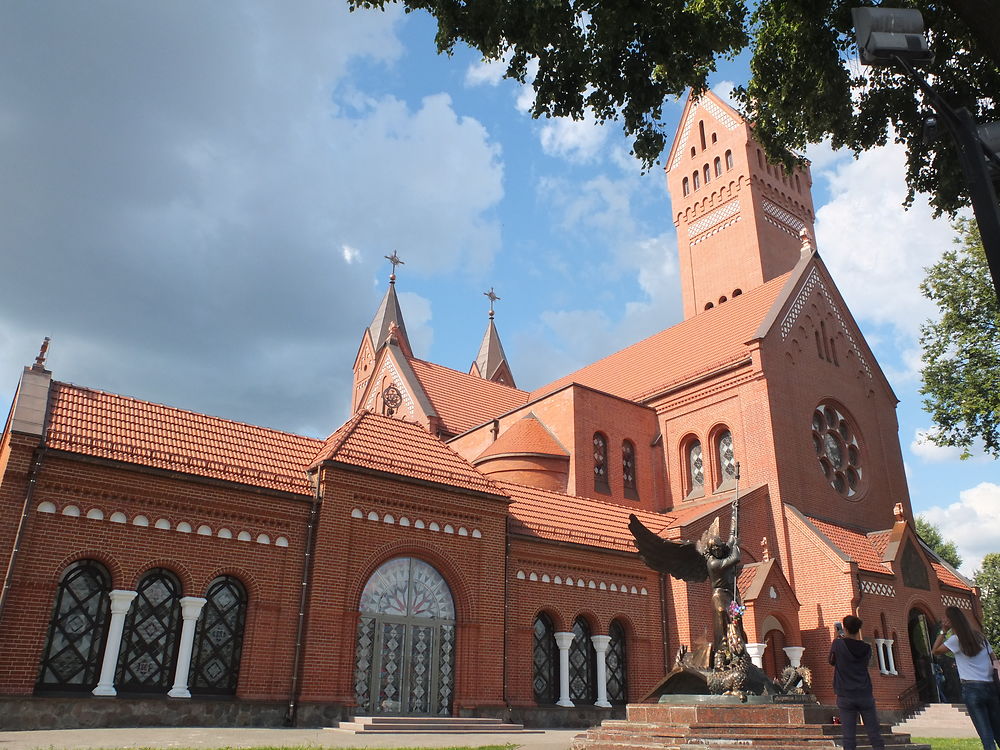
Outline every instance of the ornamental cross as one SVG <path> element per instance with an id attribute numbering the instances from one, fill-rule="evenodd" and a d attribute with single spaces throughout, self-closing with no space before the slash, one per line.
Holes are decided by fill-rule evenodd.
<path id="1" fill-rule="evenodd" d="M 500 300 L 501 298 L 495 294 L 493 286 L 488 292 L 483 292 L 484 296 L 487 296 L 490 301 L 490 309 L 489 316 L 491 320 L 494 316 L 494 302 Z"/>
<path id="2" fill-rule="evenodd" d="M 396 266 L 399 265 L 405 264 L 405 262 L 399 258 L 396 251 L 394 250 L 391 256 L 384 256 L 392 265 L 392 272 L 390 276 L 390 281 L 393 282 L 395 281 L 396 275 L 395 277 Z"/>

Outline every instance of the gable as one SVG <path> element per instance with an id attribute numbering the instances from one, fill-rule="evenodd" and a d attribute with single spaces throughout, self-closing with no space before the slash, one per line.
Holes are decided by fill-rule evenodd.
<path id="1" fill-rule="evenodd" d="M 391 386 L 398 392 L 399 404 L 392 411 L 392 416 L 428 424 L 430 419 L 437 416 L 432 404 L 407 359 L 395 344 L 389 343 L 383 346 L 376 359 L 365 389 L 358 401 L 357 409 L 362 409 L 375 413 L 387 413 L 383 393 Z"/>
<path id="2" fill-rule="evenodd" d="M 697 134 L 696 121 L 699 115 L 710 117 L 719 127 L 728 131 L 737 130 L 743 123 L 738 113 L 711 91 L 707 91 L 700 97 L 696 97 L 692 91 L 688 97 L 673 141 L 673 145 L 666 160 L 667 172 L 679 164 L 686 150 L 693 131 Z"/>

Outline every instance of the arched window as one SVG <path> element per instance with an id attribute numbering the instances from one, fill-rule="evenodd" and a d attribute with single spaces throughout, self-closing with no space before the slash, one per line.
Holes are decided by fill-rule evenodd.
<path id="1" fill-rule="evenodd" d="M 705 304 L 704 308 L 706 311 L 710 309 L 714 308 L 714 303 L 710 302 L 709 302 Z"/>
<path id="2" fill-rule="evenodd" d="M 734 298 L 741 295 L 742 294 L 742 290 L 738 288 L 734 289 L 731 296 Z"/>
<path id="3" fill-rule="evenodd" d="M 731 431 L 727 429 L 717 434 L 716 445 L 717 467 L 720 488 L 730 486 L 736 482 L 736 462 Z"/>
<path id="4" fill-rule="evenodd" d="M 758 163 L 759 167 L 763 168 L 764 166 L 764 162 L 763 155 L 761 149 L 757 148 L 757 155 Z"/>
<path id="5" fill-rule="evenodd" d="M 622 442 L 622 477 L 624 493 L 625 497 L 631 499 L 638 499 L 636 479 L 635 450 L 634 444 L 628 440 Z"/>
<path id="6" fill-rule="evenodd" d="M 616 620 L 611 623 L 609 630 L 610 641 L 606 656 L 607 690 L 608 701 L 616 705 L 627 704 L 628 693 L 627 686 L 627 659 L 625 631 L 621 623 Z"/>
<path id="7" fill-rule="evenodd" d="M 707 146 L 706 139 L 706 134 L 704 125 L 704 121 L 699 121 L 699 130 L 701 149 L 705 150 Z"/>
<path id="8" fill-rule="evenodd" d="M 725 153 L 725 159 L 726 167 L 727 171 L 732 169 L 734 165 L 733 155 L 731 150 L 727 150 Z"/>
<path id="9" fill-rule="evenodd" d="M 65 572 L 57 588 L 46 644 L 42 657 L 36 688 L 40 691 L 51 690 L 89 690 L 94 688 L 98 681 L 109 616 L 109 593 L 111 589 L 111 580 L 105 566 L 91 560 L 82 560 L 72 564 Z"/>
<path id="10" fill-rule="evenodd" d="M 237 689 L 247 604 L 246 590 L 238 580 L 230 576 L 222 576 L 212 581 L 206 594 L 206 602 L 197 623 L 191 667 L 190 692 L 194 694 L 234 695 Z"/>
<path id="11" fill-rule="evenodd" d="M 773 679 L 778 679 L 785 667 L 787 661 L 787 657 L 783 650 L 786 644 L 785 635 L 780 629 L 774 628 L 765 635 L 764 642 L 766 646 L 764 654 L 764 671 Z"/>
<path id="12" fill-rule="evenodd" d="M 801 184 L 800 180 L 799 175 L 795 175 L 794 179 L 796 191 L 800 193 L 801 193 Z"/>
<path id="13" fill-rule="evenodd" d="M 714 145 L 717 141 L 717 135 L 714 131 L 711 135 L 711 141 Z"/>
<path id="14" fill-rule="evenodd" d="M 693 159 L 696 155 L 696 150 L 694 146 L 692 146 L 691 149 L 691 156 Z"/>
<path id="15" fill-rule="evenodd" d="M 554 627 L 548 616 L 543 613 L 536 617 L 533 628 L 533 690 L 535 701 L 540 704 L 547 705 L 556 703 L 559 685 L 558 674 L 558 650 L 554 636 Z"/>
<path id="16" fill-rule="evenodd" d="M 716 177 L 721 176 L 722 172 L 722 163 L 720 157 L 716 157 L 714 160 L 714 171 Z"/>
<path id="17" fill-rule="evenodd" d="M 684 177 L 682 183 L 682 190 L 684 197 L 690 193 L 690 183 L 688 177 Z"/>
<path id="18" fill-rule="evenodd" d="M 699 494 L 703 492 L 704 486 L 704 467 L 701 441 L 696 440 L 692 440 L 688 445 L 687 452 L 689 495 Z"/>
<path id="19" fill-rule="evenodd" d="M 693 188 L 696 192 L 700 187 L 700 179 L 699 172 L 695 171 L 692 176 Z"/>
<path id="20" fill-rule="evenodd" d="M 705 164 L 703 167 L 703 171 L 704 183 L 707 185 L 711 180 L 711 175 L 709 165 Z"/>
<path id="21" fill-rule="evenodd" d="M 591 638 L 591 631 L 587 621 L 580 617 L 574 622 L 573 629 L 574 637 L 569 649 L 569 678 L 570 700 L 576 703 L 594 704 L 596 698 L 596 653 Z"/>
<path id="22" fill-rule="evenodd" d="M 119 692 L 135 692 L 152 693 L 166 692 L 172 684 L 176 667 L 181 621 L 181 586 L 176 577 L 166 569 L 156 568 L 146 574 L 137 587 L 137 595 L 126 619 L 115 683 Z"/>
<path id="23" fill-rule="evenodd" d="M 593 435 L 594 461 L 594 485 L 595 491 L 606 494 L 610 494 L 610 489 L 608 471 L 608 451 L 607 453 L 608 442 L 606 436 L 599 432 Z"/>

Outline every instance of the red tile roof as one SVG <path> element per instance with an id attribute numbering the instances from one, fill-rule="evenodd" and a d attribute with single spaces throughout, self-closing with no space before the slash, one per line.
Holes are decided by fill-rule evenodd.
<path id="1" fill-rule="evenodd" d="M 528 393 L 508 386 L 422 360 L 412 358 L 408 360 L 438 415 L 442 420 L 444 429 L 455 436 L 525 404 L 528 400 Z"/>
<path id="2" fill-rule="evenodd" d="M 629 513 L 634 513 L 650 530 L 659 533 L 673 521 L 672 516 L 640 510 L 632 507 L 538 489 L 502 481 L 495 482 L 514 501 L 510 508 L 510 528 L 512 533 L 551 540 L 571 542 L 598 547 L 636 552 L 632 535 L 628 528 Z"/>
<path id="3" fill-rule="evenodd" d="M 970 587 L 940 562 L 932 560 L 931 564 L 935 572 L 940 583 L 947 586 L 964 590 L 971 591 Z"/>
<path id="4" fill-rule="evenodd" d="M 693 317 L 538 389 L 531 393 L 532 400 L 574 382 L 634 401 L 642 401 L 671 387 L 737 362 L 748 355 L 746 343 L 753 339 L 760 324 L 774 303 L 789 277 L 789 272 L 710 310 L 698 314 Z"/>
<path id="5" fill-rule="evenodd" d="M 477 457 L 476 462 L 487 457 L 512 454 L 537 454 L 568 457 L 569 453 L 565 449 L 540 421 L 534 415 L 529 414 L 519 420 L 504 432 Z"/>
<path id="6" fill-rule="evenodd" d="M 884 559 L 889 540 L 893 531 L 891 529 L 877 532 L 872 532 L 867 535 L 870 542 L 878 555 L 880 560 Z"/>
<path id="7" fill-rule="evenodd" d="M 303 494 L 312 494 L 305 472 L 307 464 L 322 444 L 319 440 L 232 421 L 61 382 L 53 382 L 46 443 L 54 449 L 261 487 Z"/>
<path id="8" fill-rule="evenodd" d="M 439 439 L 430 435 L 422 425 L 364 411 L 360 411 L 329 437 L 312 460 L 311 467 L 330 460 L 367 469 L 371 469 L 470 490 L 498 495 L 502 494 L 500 489 Z"/>
<path id="9" fill-rule="evenodd" d="M 744 596 L 757 576 L 758 571 L 762 569 L 763 563 L 752 563 L 744 566 L 740 573 L 737 582 L 737 590 Z"/>
<path id="10" fill-rule="evenodd" d="M 814 525 L 836 546 L 858 564 L 859 569 L 872 572 L 893 574 L 890 566 L 882 562 L 882 554 L 877 550 L 870 537 L 864 533 L 810 517 L 809 521 Z"/>

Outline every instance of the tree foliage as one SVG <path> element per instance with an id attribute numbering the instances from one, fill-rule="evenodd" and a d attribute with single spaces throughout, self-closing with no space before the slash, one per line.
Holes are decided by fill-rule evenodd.
<path id="1" fill-rule="evenodd" d="M 940 308 L 940 318 L 930 321 L 920 328 L 923 363 L 921 394 L 926 396 L 924 404 L 938 428 L 929 437 L 936 444 L 963 448 L 963 457 L 968 457 L 974 444 L 980 440 L 988 453 L 1000 459 L 1000 309 L 992 283 L 981 239 L 975 224 L 967 219 L 956 222 L 956 247 L 944 253 L 942 260 L 929 268 L 920 290 Z"/>
<path id="2" fill-rule="evenodd" d="M 984 632 L 995 649 L 1000 642 L 1000 553 L 990 553 L 985 556 L 979 569 L 974 576 L 974 583 L 980 587 L 982 595 L 983 619 Z"/>
<path id="3" fill-rule="evenodd" d="M 956 569 L 961 566 L 962 560 L 953 541 L 945 541 L 937 527 L 922 516 L 917 516 L 915 520 L 916 531 L 922 540 L 940 557 Z"/>
<path id="4" fill-rule="evenodd" d="M 921 137 L 926 107 L 912 82 L 893 70 L 858 67 L 850 8 L 868 0 L 503 0 L 401 0 L 407 12 L 424 9 L 437 20 L 437 51 L 450 54 L 459 42 L 473 47 L 488 61 L 507 61 L 506 77 L 525 83 L 535 63 L 533 116 L 565 116 L 581 119 L 589 110 L 601 123 L 618 119 L 633 142 L 633 152 L 648 169 L 657 161 L 670 137 L 661 113 L 664 100 L 681 96 L 689 88 L 703 92 L 718 60 L 751 51 L 751 77 L 735 94 L 771 158 L 792 165 L 792 152 L 829 136 L 835 147 L 847 146 L 857 152 L 882 144 L 892 137 L 907 144 L 909 193 L 928 192 L 938 210 L 951 211 L 968 202 L 952 144 L 947 138 L 925 144 Z M 953 106 L 966 106 L 980 122 L 1000 119 L 1000 32 L 994 0 L 902 0 L 922 12 L 937 59 L 923 70 Z M 348 0 L 352 7 L 384 7 L 391 0 Z"/>

